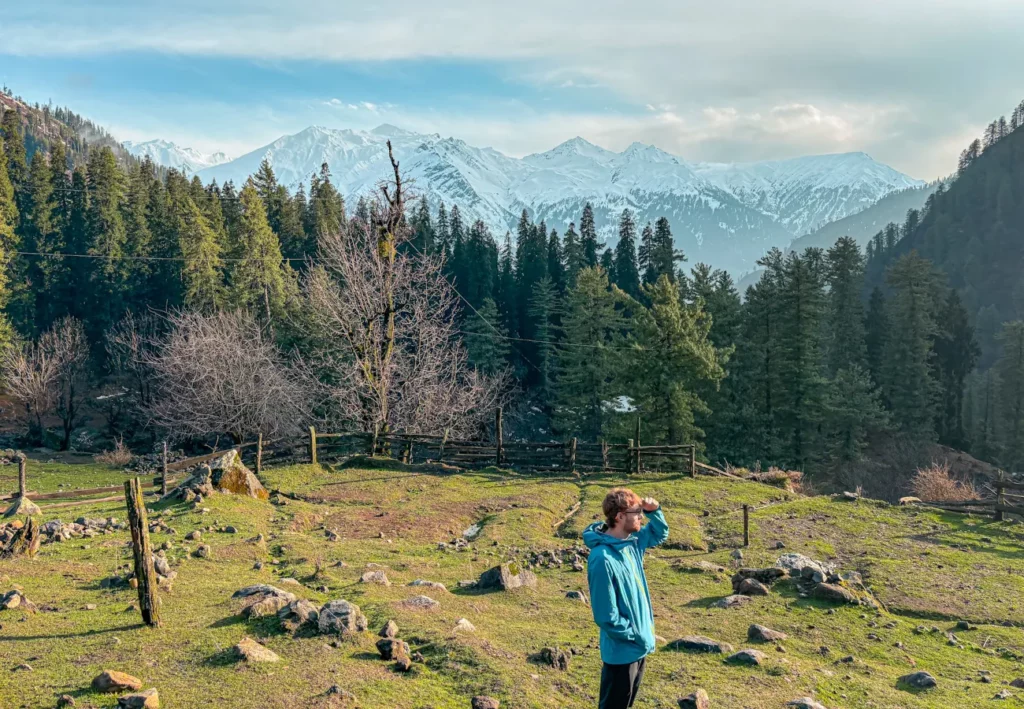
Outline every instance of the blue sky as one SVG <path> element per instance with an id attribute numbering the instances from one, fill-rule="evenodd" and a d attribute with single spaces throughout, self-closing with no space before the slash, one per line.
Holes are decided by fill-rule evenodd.
<path id="1" fill-rule="evenodd" d="M 544 150 L 577 134 L 616 151 L 639 139 L 692 160 L 736 161 L 781 158 L 810 153 L 862 150 L 916 177 L 932 178 L 952 171 L 959 150 L 989 122 L 1024 98 L 1019 37 L 1024 36 L 1024 4 L 1016 0 L 900 0 L 845 3 L 797 0 L 693 2 L 689 0 L 649 0 L 641 5 L 604 0 L 504 3 L 394 0 L 386 5 L 323 1 L 279 3 L 268 0 L 157 3 L 114 0 L 38 0 L 5 10 L 0 21 L 0 79 L 27 100 L 63 104 L 105 125 L 121 139 L 164 138 L 205 151 L 223 150 L 235 156 L 312 124 L 369 129 L 385 121 L 412 130 L 452 135 L 514 155 Z"/>

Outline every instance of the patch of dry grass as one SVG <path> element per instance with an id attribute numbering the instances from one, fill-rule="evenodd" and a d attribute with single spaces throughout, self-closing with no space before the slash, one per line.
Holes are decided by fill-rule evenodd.
<path id="1" fill-rule="evenodd" d="M 131 463 L 134 459 L 134 454 L 125 446 L 122 438 L 115 443 L 115 447 L 111 450 L 103 452 L 94 456 L 94 460 L 99 463 L 117 466 L 125 466 Z"/>
<path id="2" fill-rule="evenodd" d="M 959 502 L 982 499 L 971 482 L 958 479 L 952 473 L 949 463 L 945 461 L 941 463 L 934 462 L 929 466 L 922 468 L 918 467 L 911 484 L 914 495 L 925 501 L 937 502 L 942 501 L 955 501 Z"/>

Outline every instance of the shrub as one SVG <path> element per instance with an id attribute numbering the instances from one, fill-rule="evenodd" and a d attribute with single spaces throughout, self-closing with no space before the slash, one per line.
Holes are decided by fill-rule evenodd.
<path id="1" fill-rule="evenodd" d="M 134 456 L 124 443 L 122 438 L 115 443 L 114 449 L 95 455 L 94 460 L 99 463 L 108 464 L 118 466 L 125 466 L 133 462 Z"/>
<path id="2" fill-rule="evenodd" d="M 938 463 L 934 461 L 930 466 L 918 468 L 914 477 L 911 482 L 911 488 L 915 495 L 924 501 L 966 501 L 982 499 L 971 482 L 957 479 L 951 472 L 949 462 Z"/>

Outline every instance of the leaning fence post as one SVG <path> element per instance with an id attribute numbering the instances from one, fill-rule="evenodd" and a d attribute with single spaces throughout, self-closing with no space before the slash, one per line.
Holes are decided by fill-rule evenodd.
<path id="1" fill-rule="evenodd" d="M 412 455 L 413 457 L 413 440 L 411 437 L 407 439 L 407 444 L 403 456 L 403 463 L 409 464 L 413 462 Z"/>
<path id="2" fill-rule="evenodd" d="M 1003 521 L 1003 512 L 999 508 L 1004 505 L 1004 488 L 1002 484 L 1003 482 L 1003 470 L 998 470 L 996 488 L 997 491 L 995 507 L 995 513 L 994 517 L 995 521 Z"/>
<path id="3" fill-rule="evenodd" d="M 695 478 L 697 475 L 696 463 L 695 450 L 695 445 L 691 445 L 689 452 L 689 456 L 690 476 Z"/>
<path id="4" fill-rule="evenodd" d="M 314 426 L 309 426 L 310 440 L 310 454 L 311 462 L 314 466 L 318 463 L 316 430 Z"/>
<path id="5" fill-rule="evenodd" d="M 602 468 L 603 472 L 609 468 L 609 451 L 607 442 L 603 438 L 601 441 Z"/>
<path id="6" fill-rule="evenodd" d="M 262 472 L 263 437 L 263 433 L 259 433 L 257 440 L 256 463 L 256 473 L 258 477 Z"/>
<path id="7" fill-rule="evenodd" d="M 371 457 L 375 457 L 377 452 L 378 439 L 379 433 L 379 423 L 375 423 L 372 437 L 371 441 L 370 454 Z"/>
<path id="8" fill-rule="evenodd" d="M 129 525 L 132 534 L 135 578 L 137 582 L 140 609 L 144 623 L 154 627 L 160 625 L 158 608 L 157 581 L 150 542 L 140 479 L 136 477 L 124 483 Z"/>
<path id="9" fill-rule="evenodd" d="M 164 440 L 162 450 L 162 469 L 161 492 L 161 496 L 166 496 L 168 493 L 168 444 L 166 440 Z"/>
<path id="10" fill-rule="evenodd" d="M 569 458 L 570 472 L 574 474 L 576 473 L 576 469 L 577 447 L 578 439 L 574 436 L 571 440 L 569 450 L 570 454 Z"/>
<path id="11" fill-rule="evenodd" d="M 444 452 L 445 448 L 449 434 L 449 428 L 446 427 L 444 430 L 443 435 L 439 449 L 439 458 L 438 462 L 443 464 Z"/>
<path id="12" fill-rule="evenodd" d="M 640 435 L 641 431 L 641 420 L 639 415 L 636 420 L 636 434 L 635 441 L 636 445 L 635 462 L 635 470 L 637 474 L 642 473 L 641 444 L 641 439 Z"/>
<path id="13" fill-rule="evenodd" d="M 634 450 L 634 439 L 628 439 L 627 452 L 626 471 L 627 475 L 632 474 L 634 469 L 634 464 L 633 460 L 635 451 Z"/>
<path id="14" fill-rule="evenodd" d="M 744 537 L 743 546 L 748 548 L 749 544 L 749 506 L 745 503 L 743 506 L 743 533 Z"/>
<path id="15" fill-rule="evenodd" d="M 27 487 L 27 457 L 23 454 L 18 455 L 18 473 L 19 497 L 25 501 L 28 490 Z"/>
<path id="16" fill-rule="evenodd" d="M 501 466 L 503 462 L 503 432 L 502 407 L 499 406 L 496 411 L 495 426 L 496 452 L 496 466 Z"/>

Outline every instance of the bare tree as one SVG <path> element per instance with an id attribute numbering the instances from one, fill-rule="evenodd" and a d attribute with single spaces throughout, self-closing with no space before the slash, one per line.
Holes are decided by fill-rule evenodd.
<path id="1" fill-rule="evenodd" d="M 347 233 L 321 234 L 319 265 L 311 265 L 305 286 L 310 309 L 308 322 L 315 351 L 312 358 L 339 418 L 367 430 L 433 432 L 449 429 L 453 435 L 472 433 L 493 414 L 505 382 L 480 376 L 467 365 L 466 352 L 457 334 L 457 295 L 443 276 L 441 259 L 398 248 L 410 235 L 403 215 L 404 197 L 402 178 L 388 144 L 395 181 L 381 185 L 380 194 L 371 206 L 369 223 L 353 220 Z"/>
<path id="2" fill-rule="evenodd" d="M 111 368 L 116 377 L 132 388 L 140 406 L 149 406 L 152 400 L 153 386 L 153 372 L 144 355 L 153 349 L 167 330 L 167 319 L 151 312 L 138 314 L 128 311 L 123 318 L 105 333 L 105 345 Z"/>
<path id="3" fill-rule="evenodd" d="M 55 403 L 55 389 L 54 385 L 57 375 L 56 362 L 50 353 L 40 347 L 38 343 L 29 342 L 4 349 L 2 366 L 5 390 L 22 406 L 23 416 L 28 425 L 30 438 L 37 443 L 42 443 L 45 417 L 52 413 Z"/>
<path id="4" fill-rule="evenodd" d="M 298 432 L 309 419 L 312 400 L 305 378 L 288 364 L 251 315 L 244 311 L 212 313 L 180 312 L 168 315 L 169 334 L 140 349 L 142 363 L 152 371 L 155 385 L 149 408 L 152 421 L 175 437 L 202 436 L 212 434 L 227 434 L 236 442 L 257 434 L 280 435 Z"/>
<path id="5" fill-rule="evenodd" d="M 89 346 L 83 323 L 78 318 L 66 317 L 57 321 L 52 328 L 40 337 L 39 347 L 48 353 L 53 360 L 56 368 L 55 389 L 55 412 L 62 422 L 63 434 L 61 450 L 69 450 L 72 430 L 81 423 L 81 411 L 87 385 Z"/>

